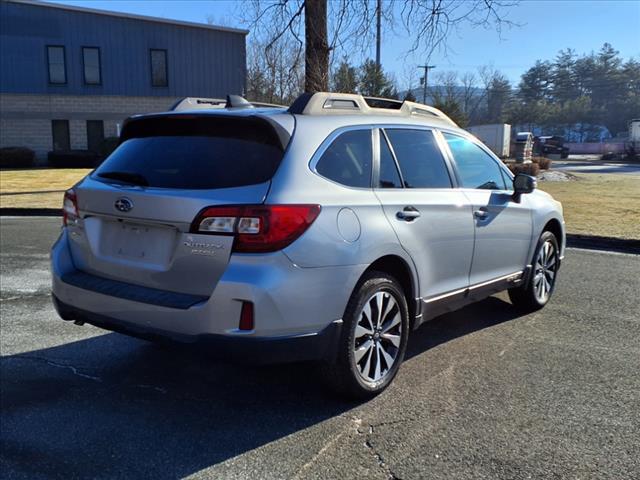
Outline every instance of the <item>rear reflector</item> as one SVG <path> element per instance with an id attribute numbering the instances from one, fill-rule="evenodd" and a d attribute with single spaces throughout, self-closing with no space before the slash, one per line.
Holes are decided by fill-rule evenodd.
<path id="1" fill-rule="evenodd" d="M 249 331 L 254 329 L 254 307 L 252 302 L 242 301 L 242 306 L 239 324 L 239 330 Z"/>
<path id="2" fill-rule="evenodd" d="M 234 235 L 235 239 L 233 248 L 233 252 L 256 253 L 272 252 L 282 249 L 289 245 L 304 233 L 315 220 L 320 212 L 320 205 L 242 205 L 236 206 L 210 207 L 203 210 L 196 218 L 191 227 L 191 233 L 227 235 Z"/>

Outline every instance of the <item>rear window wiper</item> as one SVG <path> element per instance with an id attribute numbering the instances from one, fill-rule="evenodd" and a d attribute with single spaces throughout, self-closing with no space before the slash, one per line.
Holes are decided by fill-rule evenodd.
<path id="1" fill-rule="evenodd" d="M 142 175 L 138 173 L 122 171 L 109 171 L 105 172 L 96 173 L 98 177 L 109 179 L 113 179 L 127 184 L 143 186 L 148 186 L 149 184 L 146 178 Z"/>

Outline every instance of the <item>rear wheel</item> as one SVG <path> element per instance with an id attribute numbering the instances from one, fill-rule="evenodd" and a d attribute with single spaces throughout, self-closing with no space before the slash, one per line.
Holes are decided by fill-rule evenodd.
<path id="1" fill-rule="evenodd" d="M 533 311 L 544 307 L 549 300 L 555 288 L 560 262 L 560 253 L 556 237 L 552 232 L 544 231 L 539 239 L 532 263 L 532 270 L 529 280 L 525 285 L 515 288 L 509 289 L 509 296 L 513 304 L 517 307 L 527 311 Z"/>
<path id="2" fill-rule="evenodd" d="M 404 357 L 408 338 L 409 319 L 406 298 L 398 281 L 385 273 L 373 271 L 366 274 L 354 291 L 345 311 L 343 328 L 336 361 L 325 366 L 325 377 L 329 384 L 339 393 L 358 398 L 368 398 L 381 392 L 392 382 Z"/>

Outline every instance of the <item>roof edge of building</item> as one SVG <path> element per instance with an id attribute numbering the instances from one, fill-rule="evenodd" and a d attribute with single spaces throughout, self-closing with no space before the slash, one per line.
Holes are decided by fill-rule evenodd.
<path id="1" fill-rule="evenodd" d="M 37 0 L 2 0 L 3 2 L 30 5 L 48 8 L 54 8 L 64 10 L 108 16 L 151 22 L 205 29 L 247 35 L 249 30 L 193 22 L 171 19 L 142 15 L 120 12 L 90 8 Z"/>

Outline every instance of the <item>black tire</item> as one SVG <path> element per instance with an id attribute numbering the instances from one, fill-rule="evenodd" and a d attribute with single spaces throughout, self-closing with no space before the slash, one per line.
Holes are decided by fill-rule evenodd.
<path id="1" fill-rule="evenodd" d="M 550 299 L 555 289 L 560 263 L 559 256 L 560 252 L 557 240 L 554 234 L 549 231 L 544 231 L 539 238 L 531 263 L 532 267 L 527 283 L 519 287 L 513 288 L 508 290 L 509 297 L 513 305 L 517 308 L 526 312 L 530 312 L 538 310 L 544 307 Z M 549 270 L 544 269 L 540 270 L 538 262 L 542 249 L 549 242 L 553 247 L 554 256 L 552 261 L 553 267 L 553 279 L 549 282 Z M 537 288 L 536 279 L 539 274 L 544 275 L 550 285 L 546 295 L 541 297 Z"/>
<path id="2" fill-rule="evenodd" d="M 365 274 L 354 290 L 347 305 L 343 319 L 343 325 L 335 362 L 323 364 L 323 375 L 328 385 L 338 393 L 350 398 L 361 399 L 371 398 L 386 389 L 393 380 L 404 358 L 407 346 L 409 327 L 409 316 L 406 298 L 399 281 L 384 272 L 372 271 Z M 381 292 L 388 303 L 382 308 L 384 312 L 390 303 L 389 297 L 396 301 L 385 317 L 396 319 L 395 306 L 400 314 L 399 331 L 394 327 L 394 338 L 400 337 L 397 350 L 393 343 L 385 343 L 386 347 L 395 351 L 395 356 L 390 368 L 387 367 L 382 377 L 376 381 L 367 381 L 359 370 L 359 366 L 366 360 L 365 356 L 361 358 L 360 363 L 356 362 L 356 342 L 377 342 L 381 344 L 388 341 L 378 332 L 377 340 L 366 335 L 356 338 L 356 327 L 367 318 L 362 314 L 369 300 L 369 310 L 375 304 L 374 295 Z M 380 369 L 385 368 L 385 360 L 380 360 L 384 354 L 376 351 L 374 343 L 370 355 L 371 371 L 375 371 L 376 357 L 380 363 Z M 393 323 L 391 319 L 386 325 Z M 365 364 L 362 369 L 367 370 Z"/>

